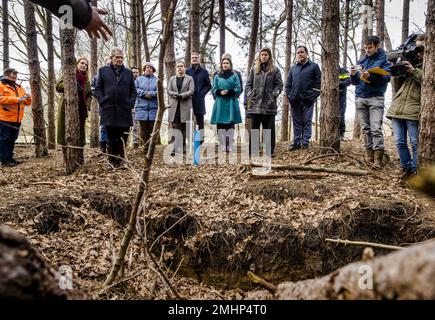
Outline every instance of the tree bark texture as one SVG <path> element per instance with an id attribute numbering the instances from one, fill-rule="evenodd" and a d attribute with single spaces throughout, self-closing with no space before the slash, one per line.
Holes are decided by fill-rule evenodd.
<path id="1" fill-rule="evenodd" d="M 46 31 L 47 53 L 48 75 L 47 84 L 48 106 L 48 149 L 55 149 L 56 145 L 56 136 L 55 113 L 55 83 L 54 56 L 54 44 L 53 31 L 52 14 L 46 9 Z"/>
<path id="2" fill-rule="evenodd" d="M 165 58 L 165 73 L 167 82 L 172 76 L 176 74 L 176 62 L 175 53 L 174 34 L 173 21 L 172 19 L 167 27 L 168 33 L 168 39 L 166 47 Z M 162 0 L 160 2 L 161 8 L 161 12 L 167 12 L 169 9 L 169 5 L 172 0 Z M 162 27 L 165 28 L 165 22 L 166 16 L 162 16 Z M 159 73 L 160 75 L 160 70 L 164 70 L 159 68 Z M 190 54 L 189 56 L 189 62 L 190 60 Z M 188 65 L 190 64 L 186 64 L 186 66 Z"/>
<path id="3" fill-rule="evenodd" d="M 42 99 L 41 86 L 40 63 L 38 53 L 35 12 L 34 4 L 27 0 L 24 0 L 24 9 L 27 39 L 27 51 L 30 75 L 30 79 L 29 79 L 32 95 L 32 106 L 33 126 L 35 146 L 35 153 L 36 157 L 42 157 L 48 155 L 47 143 L 45 127 L 44 110 Z"/>
<path id="4" fill-rule="evenodd" d="M 99 108 L 97 100 L 94 97 L 91 104 L 90 121 L 90 147 L 95 148 L 99 146 Z M 91 82 L 93 78 L 94 78 L 98 71 L 98 48 L 97 39 L 91 39 L 90 42 L 91 51 L 90 62 L 90 68 Z M 97 0 L 93 0 L 92 3 L 93 6 L 97 6 Z"/>
<path id="5" fill-rule="evenodd" d="M 9 57 L 9 15 L 8 4 L 8 0 L 2 0 L 2 27 L 3 35 L 2 39 L 3 43 L 3 70 L 9 67 L 10 62 Z"/>
<path id="6" fill-rule="evenodd" d="M 376 34 L 380 39 L 380 43 L 382 48 L 384 48 L 384 43 L 385 35 L 384 28 L 385 24 L 384 20 L 385 14 L 385 0 L 376 0 L 375 6 L 376 26 Z"/>
<path id="7" fill-rule="evenodd" d="M 326 152 L 336 151 L 340 151 L 339 122 L 339 90 L 338 86 L 339 72 L 339 47 L 336 45 L 339 41 L 339 0 L 325 0 L 323 3 L 322 28 L 322 66 L 320 126 L 320 145 Z"/>
<path id="8" fill-rule="evenodd" d="M 60 27 L 60 36 L 62 53 L 61 55 L 63 75 L 64 89 L 65 113 L 65 134 L 66 148 L 64 151 L 64 157 L 67 174 L 71 174 L 77 170 L 84 162 L 82 145 L 81 143 L 79 117 L 77 85 L 76 76 L 75 53 L 75 30 L 71 28 L 64 28 Z"/>
<path id="9" fill-rule="evenodd" d="M 292 44 L 293 22 L 293 0 L 285 0 L 286 10 L 286 30 L 285 53 L 285 59 L 284 76 L 285 82 L 291 66 L 292 54 Z M 286 94 L 284 94 L 283 104 L 282 108 L 281 129 L 281 141 L 289 141 L 289 136 L 291 129 L 291 124 L 289 114 L 289 104 L 288 99 Z"/>
<path id="10" fill-rule="evenodd" d="M 428 4 L 426 23 L 426 34 L 424 60 L 423 70 L 424 70 L 422 86 L 421 112 L 420 117 L 420 126 L 418 152 L 418 159 L 421 166 L 435 164 L 435 93 L 434 89 L 435 85 L 435 1 L 431 0 Z"/>
<path id="11" fill-rule="evenodd" d="M 350 10 L 350 1 L 352 0 L 345 0 L 345 18 L 343 34 L 344 39 L 343 43 L 343 55 L 342 64 L 343 68 L 347 68 L 348 54 L 348 47 L 349 35 L 348 37 L 349 30 Z"/>
<path id="12" fill-rule="evenodd" d="M 190 44 L 191 52 L 195 52 L 199 53 L 200 49 L 200 16 L 201 18 L 200 9 L 201 1 L 199 0 L 190 0 L 190 27 L 191 46 Z"/>
<path id="13" fill-rule="evenodd" d="M 278 285 L 274 299 L 293 300 L 297 299 L 310 300 L 328 299 L 337 300 L 373 299 L 380 300 L 394 300 L 435 299 L 435 251 L 435 240 L 427 243 L 395 252 L 385 256 L 366 261 L 362 261 L 350 264 L 322 278 L 302 281 L 294 283 L 288 282 Z"/>
<path id="14" fill-rule="evenodd" d="M 409 34 L 409 24 L 410 4 L 410 0 L 403 0 L 402 22 L 402 42 L 403 44 L 406 40 Z M 430 5 L 431 0 L 429 0 L 428 4 L 429 3 Z"/>
<path id="15" fill-rule="evenodd" d="M 220 45 L 220 58 L 225 52 L 225 0 L 219 0 L 219 25 Z"/>

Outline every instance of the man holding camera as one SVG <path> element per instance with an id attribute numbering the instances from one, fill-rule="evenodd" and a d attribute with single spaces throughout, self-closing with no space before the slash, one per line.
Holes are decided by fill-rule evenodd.
<path id="1" fill-rule="evenodd" d="M 20 162 L 14 159 L 13 156 L 14 146 L 19 134 L 20 125 L 24 115 L 24 108 L 31 104 L 31 98 L 20 85 L 16 84 L 18 72 L 12 68 L 8 68 L 4 70 L 4 76 L 0 82 L 0 161 L 2 167 L 12 167 L 20 163 Z"/>
<path id="2" fill-rule="evenodd" d="M 379 68 L 388 73 L 390 72 L 390 63 L 388 62 L 386 53 L 380 46 L 380 41 L 378 36 L 369 36 L 364 44 L 365 56 L 358 62 L 362 69 L 358 70 L 353 66 L 350 70 L 351 80 L 352 84 L 356 86 L 355 94 L 356 98 L 355 102 L 358 115 L 365 138 L 365 145 L 367 153 L 366 161 L 373 164 L 374 169 L 380 169 L 382 166 L 382 161 L 384 153 L 384 140 L 382 128 L 384 111 L 384 96 L 390 79 L 390 75 L 382 75 L 368 72 L 369 69 Z"/>
<path id="3" fill-rule="evenodd" d="M 387 113 L 387 118 L 391 119 L 392 123 L 396 146 L 399 156 L 402 169 L 402 173 L 401 180 L 405 180 L 417 172 L 417 151 L 419 128 L 419 116 L 421 105 L 421 86 L 423 74 L 422 68 L 423 62 L 423 52 L 425 36 L 423 33 L 416 38 L 416 47 L 419 48 L 416 61 L 413 66 L 409 61 L 402 61 L 407 70 L 407 74 L 395 78 L 394 84 L 396 93 L 394 97 L 391 105 Z M 412 158 L 407 143 L 407 135 L 409 135 L 409 139 L 412 147 Z"/>

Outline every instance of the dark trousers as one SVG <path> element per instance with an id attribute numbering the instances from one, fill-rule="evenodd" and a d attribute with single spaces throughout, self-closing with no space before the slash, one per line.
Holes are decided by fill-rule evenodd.
<path id="1" fill-rule="evenodd" d="M 219 141 L 219 145 L 223 148 L 224 148 L 226 152 L 230 152 L 232 151 L 232 147 L 234 140 L 234 131 L 235 127 L 234 123 L 230 123 L 228 124 L 217 124 L 218 135 Z"/>
<path id="2" fill-rule="evenodd" d="M 204 114 L 194 113 L 196 121 L 196 125 L 197 125 L 201 135 L 200 137 L 201 145 L 204 141 Z"/>
<path id="3" fill-rule="evenodd" d="M 293 124 L 294 131 L 293 144 L 298 146 L 302 145 L 304 146 L 308 146 L 312 135 L 312 121 L 314 106 L 314 102 L 309 100 L 296 100 L 290 102 L 291 106 L 291 112 Z"/>
<path id="4" fill-rule="evenodd" d="M 141 140 L 144 145 L 145 150 L 147 150 L 148 145 L 149 145 L 152 132 L 153 132 L 154 124 L 155 121 L 139 121 L 140 131 L 139 135 Z"/>
<path id="5" fill-rule="evenodd" d="M 252 114 L 250 117 L 251 124 L 250 143 L 249 149 L 251 154 L 252 151 L 254 155 L 257 153 L 257 149 L 260 145 L 259 140 L 259 130 L 261 125 L 263 129 L 263 137 L 267 137 L 267 133 L 265 136 L 264 130 L 270 129 L 271 139 L 271 143 L 269 144 L 266 138 L 266 154 L 270 156 L 274 154 L 275 150 L 275 115 Z M 256 146 L 252 145 L 252 140 L 256 140 Z M 252 131 L 253 129 L 257 129 L 256 131 Z M 252 148 L 254 147 L 254 151 Z"/>
<path id="6" fill-rule="evenodd" d="M 20 124 L 21 123 L 17 123 L 0 121 L 0 160 L 2 164 L 5 164 L 11 162 L 13 158 L 13 153 L 15 145 L 15 141 L 17 140 L 19 134 Z"/>
<path id="7" fill-rule="evenodd" d="M 130 127 L 120 127 L 106 126 L 108 150 L 109 156 L 109 162 L 113 164 L 119 164 L 122 160 L 118 158 L 112 156 L 116 156 L 124 158 L 125 154 L 125 150 L 124 147 L 127 142 L 130 129 Z"/>
<path id="8" fill-rule="evenodd" d="M 174 151 L 179 153 L 187 151 L 186 150 L 186 123 L 178 123 L 172 122 L 171 124 L 171 128 L 174 130 L 178 130 L 182 135 L 182 145 L 183 146 L 177 144 L 176 139 L 174 135 L 171 136 L 171 140 L 170 143 L 176 143 L 174 147 L 175 149 Z M 180 151 L 181 147 L 182 147 L 182 151 Z"/>
<path id="9" fill-rule="evenodd" d="M 340 117 L 339 128 L 340 136 L 343 137 L 345 133 L 346 129 L 345 119 L 346 105 L 346 95 L 342 96 L 341 94 L 339 97 L 339 111 Z"/>

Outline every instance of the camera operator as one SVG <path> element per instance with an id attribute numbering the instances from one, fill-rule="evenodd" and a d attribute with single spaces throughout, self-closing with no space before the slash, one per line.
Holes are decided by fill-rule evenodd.
<path id="1" fill-rule="evenodd" d="M 422 68 L 423 60 L 423 55 L 425 36 L 423 33 L 416 38 L 416 46 L 423 50 L 418 50 L 418 62 L 413 65 L 408 61 L 402 61 L 407 69 L 407 74 L 395 78 L 395 85 L 396 93 L 393 99 L 390 107 L 387 113 L 387 118 L 391 119 L 393 128 L 395 141 L 402 169 L 402 182 L 417 172 L 417 151 L 419 128 L 419 116 L 421 105 L 421 85 L 423 74 Z M 407 135 L 409 135 L 409 139 L 412 147 L 412 158 L 407 142 Z"/>

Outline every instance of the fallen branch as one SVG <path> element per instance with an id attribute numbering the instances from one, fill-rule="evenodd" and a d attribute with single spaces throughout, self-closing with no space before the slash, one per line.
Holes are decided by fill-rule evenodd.
<path id="1" fill-rule="evenodd" d="M 330 154 L 325 154 L 316 156 L 309 159 L 304 162 L 303 165 L 306 165 L 312 162 L 312 161 L 328 157 L 347 157 L 352 159 L 356 161 L 360 164 L 363 165 L 363 162 L 360 160 L 354 157 L 347 154 L 339 153 L 328 153 Z"/>
<path id="2" fill-rule="evenodd" d="M 369 242 L 358 241 L 354 241 L 337 239 L 332 239 L 326 238 L 325 241 L 339 244 L 350 245 L 358 246 L 373 247 L 385 249 L 398 250 L 406 249 L 403 247 L 395 246 L 391 245 L 387 245 Z"/>
<path id="3" fill-rule="evenodd" d="M 273 294 L 277 291 L 277 287 L 274 285 L 254 274 L 253 272 L 249 271 L 248 271 L 247 275 L 250 280 L 255 283 L 260 285 L 260 286 L 264 288 Z"/>
<path id="4" fill-rule="evenodd" d="M 272 164 L 265 166 L 262 164 L 257 163 L 253 163 L 252 162 L 251 167 L 268 167 L 272 169 L 279 170 L 296 170 L 307 171 L 322 172 L 342 174 L 346 175 L 359 176 L 367 175 L 368 173 L 367 171 L 363 170 L 352 170 L 335 168 L 317 167 L 313 166 L 295 165 L 286 165 Z"/>
<path id="5" fill-rule="evenodd" d="M 32 182 L 31 185 L 55 185 L 60 186 L 66 188 L 67 188 L 67 185 L 64 184 L 59 182 Z"/>

